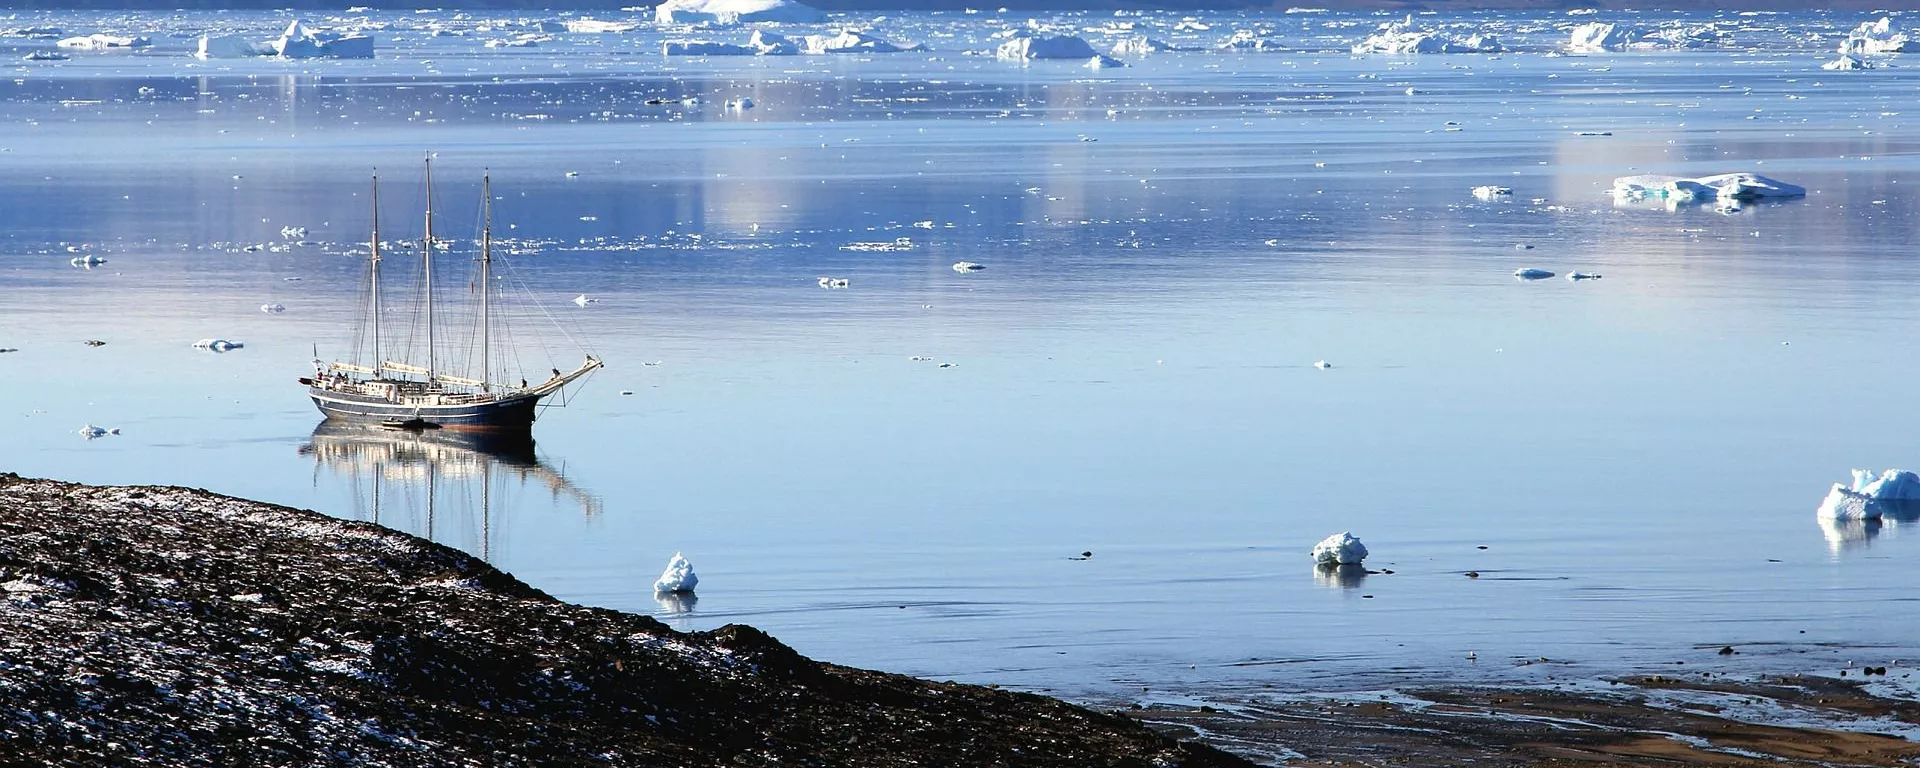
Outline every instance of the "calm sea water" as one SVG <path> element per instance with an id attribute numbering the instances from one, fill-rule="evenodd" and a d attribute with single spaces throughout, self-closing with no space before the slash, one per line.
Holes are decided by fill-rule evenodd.
<path id="1" fill-rule="evenodd" d="M 685 630 L 746 621 L 825 661 L 1097 696 L 1134 688 L 1305 687 L 1605 673 L 1708 660 L 1725 643 L 1748 649 L 1723 667 L 1799 671 L 1920 653 L 1911 618 L 1920 551 L 1911 523 L 1822 528 L 1812 510 L 1851 467 L 1920 466 L 1915 238 L 1918 69 L 1821 72 L 1849 17 L 1723 17 L 1739 48 L 1561 57 L 1547 53 L 1579 17 L 1426 17 L 1426 24 L 1495 29 L 1521 51 L 1495 56 L 1355 57 L 1342 51 L 1383 17 L 1308 15 L 1204 17 L 1209 30 L 1173 30 L 1180 16 L 1125 17 L 1140 32 L 1198 44 L 1257 27 L 1301 51 L 1255 55 L 1161 54 L 1116 70 L 961 55 L 1020 17 L 914 14 L 840 19 L 935 51 L 884 56 L 680 59 L 655 55 L 662 37 L 744 41 L 745 30 L 556 36 L 535 49 L 484 49 L 487 21 L 446 13 L 379 16 L 382 58 L 371 62 L 197 62 L 182 55 L 201 29 L 275 29 L 273 15 L 17 16 L 12 25 L 159 32 L 155 51 L 26 64 L 17 55 L 50 43 L 8 38 L 11 74 L 0 86 L 0 348 L 0 469 L 83 482 L 193 485 L 383 523 L 472 551 L 561 599 L 654 614 Z M 419 160 L 433 151 L 443 227 L 471 237 L 483 168 L 492 175 L 515 286 L 550 310 L 509 315 L 531 377 L 578 361 L 577 340 L 609 363 L 565 406 L 541 417 L 532 454 L 493 455 L 407 436 L 329 435 L 294 379 L 351 344 L 372 170 L 381 169 L 388 237 L 419 236 Z M 1810 188 L 1808 198 L 1741 210 L 1617 206 L 1602 193 L 1616 175 L 1753 170 Z M 1342 529 L 1364 538 L 1376 573 L 1345 581 L 1316 575 L 1306 550 Z M 697 601 L 656 601 L 649 584 L 674 552 L 686 552 L 702 578 Z M 1598 281 L 1515 281 L 1518 267 L 1603 273 Z M 189 347 L 206 336 L 245 342 L 227 355 Z M 1114 24 L 1093 15 L 1041 18 L 1070 29 Z M 405 254 L 389 254 L 395 285 L 413 276 Z M 1491 183 L 1514 194 L 1483 202 L 1468 189 Z M 84 440 L 82 424 L 121 428 L 121 435 Z"/>

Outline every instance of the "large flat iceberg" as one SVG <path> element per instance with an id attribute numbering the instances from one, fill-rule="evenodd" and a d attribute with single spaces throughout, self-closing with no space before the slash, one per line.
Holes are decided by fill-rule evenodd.
<path id="1" fill-rule="evenodd" d="M 118 36 L 103 34 L 91 34 L 93 35 L 70 37 L 58 40 L 56 46 L 63 48 L 86 50 L 106 50 L 150 47 L 152 43 L 150 38 L 137 36 Z"/>
<path id="2" fill-rule="evenodd" d="M 1616 178 L 1612 190 L 1615 196 L 1628 199 L 1662 198 L 1672 200 L 1742 200 L 1802 197 L 1806 194 L 1805 188 L 1748 172 L 1740 172 L 1692 178 L 1663 175 L 1639 175 Z"/>
<path id="3" fill-rule="evenodd" d="M 1845 520 L 1879 519 L 1891 508 L 1896 508 L 1903 503 L 1920 502 L 1920 475 L 1910 471 L 1890 469 L 1877 476 L 1870 470 L 1854 469 L 1851 488 L 1835 482 L 1817 510 L 1817 516 L 1822 519 Z"/>
<path id="4" fill-rule="evenodd" d="M 656 24 L 731 24 L 769 22 L 816 23 L 825 21 L 825 14 L 815 8 L 790 0 L 665 0 L 655 8 Z"/>

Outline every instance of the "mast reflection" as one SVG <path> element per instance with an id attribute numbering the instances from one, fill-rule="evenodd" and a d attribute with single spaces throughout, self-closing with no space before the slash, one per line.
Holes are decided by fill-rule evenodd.
<path id="1" fill-rule="evenodd" d="M 575 509 L 589 519 L 602 513 L 602 500 L 571 482 L 561 471 L 538 457 L 531 435 L 494 434 L 437 430 L 406 431 L 328 421 L 320 423 L 298 453 L 315 458 L 315 485 L 323 467 L 349 484 L 354 500 L 354 519 L 369 521 L 469 552 L 492 563 L 501 545 L 501 535 L 532 503 L 526 498 L 528 489 L 541 489 L 552 507 Z"/>

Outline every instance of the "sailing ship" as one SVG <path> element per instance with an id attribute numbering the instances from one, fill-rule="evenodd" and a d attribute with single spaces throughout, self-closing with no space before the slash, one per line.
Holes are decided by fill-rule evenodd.
<path id="1" fill-rule="evenodd" d="M 437 310 L 434 289 L 435 254 L 442 242 L 435 240 L 431 157 L 425 166 L 425 233 L 419 244 L 424 298 L 414 322 L 424 321 L 425 357 L 414 360 L 387 360 L 382 334 L 381 249 L 378 175 L 374 175 L 372 196 L 373 216 L 368 273 L 370 305 L 361 331 L 371 330 L 370 358 L 367 362 L 314 360 L 315 375 L 299 379 L 327 420 L 368 423 L 395 429 L 441 429 L 488 431 L 529 431 L 544 401 L 604 365 L 597 357 L 587 353 L 582 364 L 567 373 L 553 367 L 551 377 L 531 384 L 496 370 L 493 253 L 490 177 L 482 177 L 483 221 L 475 285 L 480 304 L 473 341 L 477 347 L 478 371 L 452 371 L 442 358 L 463 357 L 470 362 L 475 355 L 443 354 L 434 323 Z"/>

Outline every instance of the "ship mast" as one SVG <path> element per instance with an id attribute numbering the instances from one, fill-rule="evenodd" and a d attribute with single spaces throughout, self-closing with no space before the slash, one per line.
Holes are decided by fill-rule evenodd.
<path id="1" fill-rule="evenodd" d="M 373 375 L 378 378 L 385 362 L 380 350 L 380 324 L 381 308 L 379 279 L 381 255 L 380 250 L 378 178 L 376 170 L 372 182 L 372 203 L 373 213 L 370 243 L 371 251 L 371 321 L 372 337 Z"/>
<path id="2" fill-rule="evenodd" d="M 434 244 L 431 175 L 431 154 L 425 159 L 426 195 L 424 254 L 424 271 L 426 318 L 427 353 L 426 364 L 426 381 L 431 384 L 434 376 L 435 358 L 434 309 L 432 266 L 432 255 Z"/>
<path id="3" fill-rule="evenodd" d="M 480 278 L 481 308 L 481 376 L 480 374 L 482 392 L 490 392 L 490 304 L 491 284 L 490 280 L 491 248 L 491 208 L 490 175 L 483 174 L 483 201 L 484 221 L 482 241 Z"/>

